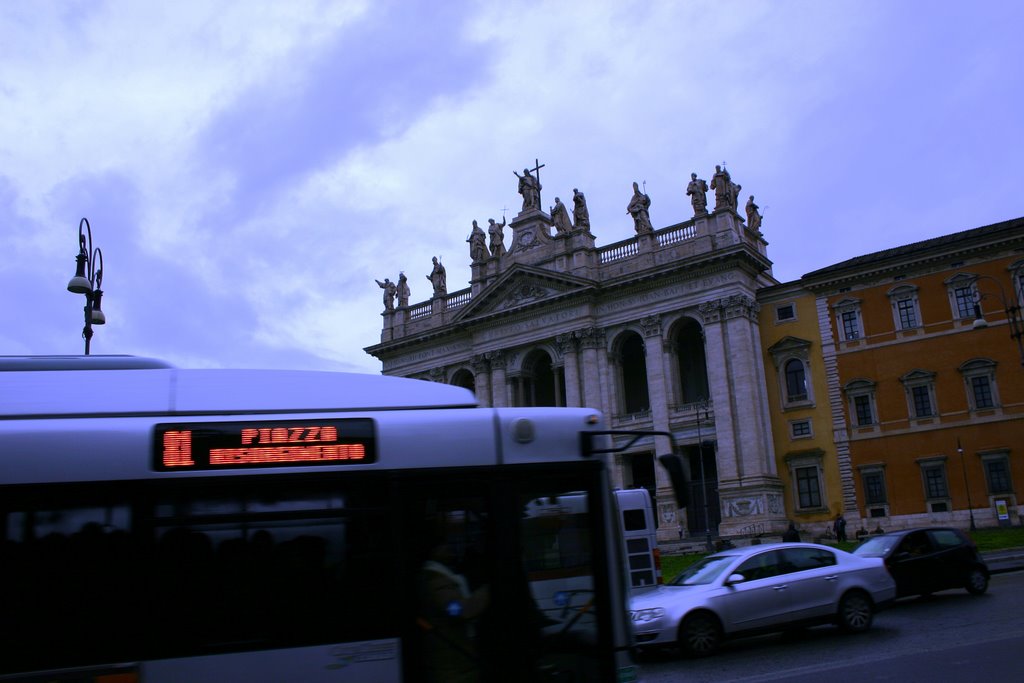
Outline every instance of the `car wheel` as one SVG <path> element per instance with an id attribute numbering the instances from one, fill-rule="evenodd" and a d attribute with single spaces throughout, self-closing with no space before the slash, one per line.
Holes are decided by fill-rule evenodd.
<path id="1" fill-rule="evenodd" d="M 840 602 L 837 617 L 839 627 L 848 632 L 862 632 L 868 630 L 872 624 L 874 612 L 873 605 L 869 597 L 861 591 L 851 591 L 844 595 Z"/>
<path id="2" fill-rule="evenodd" d="M 976 567 L 971 569 L 968 573 L 965 587 L 968 592 L 974 595 L 979 595 L 984 594 L 987 590 L 989 581 L 988 577 L 982 569 Z"/>
<path id="3" fill-rule="evenodd" d="M 688 655 L 698 657 L 710 655 L 716 651 L 722 642 L 722 629 L 716 617 L 709 613 L 700 612 L 689 616 L 684 620 L 679 630 L 679 644 L 682 650 Z"/>

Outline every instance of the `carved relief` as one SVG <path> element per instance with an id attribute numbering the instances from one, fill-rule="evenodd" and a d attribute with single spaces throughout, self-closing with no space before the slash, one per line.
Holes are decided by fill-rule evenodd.
<path id="1" fill-rule="evenodd" d="M 496 369 L 504 370 L 509 359 L 503 350 L 494 350 L 483 354 L 492 369 L 498 370 Z"/>
<path id="2" fill-rule="evenodd" d="M 579 340 L 580 347 L 584 349 L 599 349 L 604 347 L 605 343 L 605 332 L 602 328 L 591 327 L 583 330 L 579 330 L 573 333 L 575 337 Z"/>
<path id="3" fill-rule="evenodd" d="M 727 516 L 734 517 L 739 516 L 741 517 L 753 515 L 759 515 L 764 513 L 763 504 L 763 500 L 759 498 L 736 498 L 727 501 Z"/>
<path id="4" fill-rule="evenodd" d="M 443 366 L 441 367 L 434 367 L 429 370 L 430 381 L 440 383 L 445 383 L 445 370 Z"/>
<path id="5" fill-rule="evenodd" d="M 532 283 L 521 283 L 514 288 L 509 294 L 506 300 L 506 307 L 511 307 L 520 305 L 530 301 L 542 298 L 548 294 L 546 290 Z"/>
<path id="6" fill-rule="evenodd" d="M 654 337 L 661 334 L 661 322 L 660 317 L 656 315 L 648 316 L 640 320 L 640 324 L 645 337 Z"/>
<path id="7" fill-rule="evenodd" d="M 559 354 L 563 357 L 570 353 L 576 352 L 577 342 L 572 334 L 560 334 L 555 337 L 554 342 Z"/>
<path id="8" fill-rule="evenodd" d="M 485 354 L 475 354 L 470 360 L 471 366 L 475 375 L 478 375 L 486 373 L 488 369 L 488 362 Z"/>
<path id="9" fill-rule="evenodd" d="M 720 299 L 700 304 L 698 310 L 704 324 L 715 323 L 734 318 L 742 317 L 756 322 L 760 307 L 755 300 L 746 295 L 736 294 Z"/>

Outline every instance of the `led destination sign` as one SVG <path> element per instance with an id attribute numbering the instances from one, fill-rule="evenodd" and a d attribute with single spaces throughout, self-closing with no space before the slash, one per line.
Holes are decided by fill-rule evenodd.
<path id="1" fill-rule="evenodd" d="M 163 471 L 189 469 L 207 470 L 258 467 L 363 464 L 376 462 L 373 420 L 356 418 L 335 420 L 159 424 L 155 427 L 154 468 Z"/>

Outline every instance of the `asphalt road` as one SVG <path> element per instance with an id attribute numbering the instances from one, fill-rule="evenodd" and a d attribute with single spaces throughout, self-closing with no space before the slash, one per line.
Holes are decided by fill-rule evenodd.
<path id="1" fill-rule="evenodd" d="M 987 594 L 976 598 L 963 591 L 945 591 L 927 599 L 911 598 L 898 601 L 892 608 L 877 615 L 873 629 L 865 634 L 848 635 L 829 625 L 788 634 L 770 635 L 728 643 L 717 656 L 689 661 L 671 652 L 641 657 L 641 680 L 645 683 L 719 683 L 723 682 L 764 683 L 779 681 L 799 683 L 859 683 L 896 680 L 900 683 L 963 681 L 1020 681 L 1024 670 L 1024 570 L 994 575 Z"/>

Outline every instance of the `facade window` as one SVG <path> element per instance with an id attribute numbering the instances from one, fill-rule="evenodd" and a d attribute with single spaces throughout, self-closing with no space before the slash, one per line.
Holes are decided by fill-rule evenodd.
<path id="1" fill-rule="evenodd" d="M 875 406 L 875 383 L 865 379 L 858 379 L 845 384 L 844 390 L 848 398 L 851 419 L 854 426 L 863 427 L 878 424 Z"/>
<path id="2" fill-rule="evenodd" d="M 969 404 L 971 410 L 982 410 L 996 408 L 999 404 L 995 381 L 995 375 L 996 363 L 989 359 L 977 358 L 966 362 L 958 368 L 964 378 L 966 391 Z"/>
<path id="3" fill-rule="evenodd" d="M 785 374 L 787 401 L 791 403 L 808 400 L 807 388 L 806 375 L 803 363 L 797 359 L 790 359 L 785 366 Z"/>
<path id="4" fill-rule="evenodd" d="M 843 334 L 845 340 L 854 340 L 860 337 L 857 311 L 844 311 L 841 315 Z"/>
<path id="5" fill-rule="evenodd" d="M 783 409 L 809 406 L 813 404 L 813 390 L 810 380 L 811 341 L 790 336 L 786 336 L 768 348 L 776 369 Z"/>
<path id="6" fill-rule="evenodd" d="M 938 414 L 934 391 L 934 384 L 935 373 L 919 370 L 915 370 L 901 377 L 900 380 L 904 385 L 908 401 L 908 411 L 911 419 L 921 419 L 934 417 Z"/>
<path id="7" fill-rule="evenodd" d="M 955 307 L 956 318 L 969 318 L 974 316 L 974 304 L 975 302 L 974 291 L 972 287 L 962 287 L 954 289 Z"/>
<path id="8" fill-rule="evenodd" d="M 860 311 L 860 300 L 856 299 L 845 299 L 833 305 L 835 313 L 840 336 L 842 341 L 851 341 L 859 339 L 863 337 L 864 333 Z"/>
<path id="9" fill-rule="evenodd" d="M 910 330 L 921 326 L 921 319 L 917 291 L 917 287 L 909 284 L 895 287 L 887 293 L 890 299 L 893 310 L 894 323 L 897 330 Z"/>
<path id="10" fill-rule="evenodd" d="M 794 305 L 790 303 L 782 305 L 776 307 L 776 320 L 780 322 L 793 320 L 796 317 Z"/>
<path id="11" fill-rule="evenodd" d="M 793 484 L 794 506 L 799 511 L 820 511 L 828 505 L 823 498 L 822 488 L 824 451 L 820 449 L 788 453 L 785 458 Z"/>
<path id="12" fill-rule="evenodd" d="M 887 503 L 884 475 L 883 470 L 871 470 L 862 472 L 862 481 L 864 492 L 865 502 L 868 506 L 877 505 L 883 505 Z"/>
<path id="13" fill-rule="evenodd" d="M 1012 280 L 1018 305 L 1024 306 L 1024 259 L 1011 264 L 1010 269 L 1013 274 Z"/>
<path id="14" fill-rule="evenodd" d="M 911 388 L 913 409 L 913 415 L 918 418 L 929 417 L 933 415 L 929 389 L 927 386 L 916 386 Z"/>
<path id="15" fill-rule="evenodd" d="M 949 495 L 945 462 L 945 458 L 931 458 L 918 461 L 921 471 L 925 497 L 930 512 L 944 512 L 949 510 Z"/>
<path id="16" fill-rule="evenodd" d="M 966 273 L 959 273 L 953 277 L 945 281 L 947 288 L 954 320 L 973 320 L 975 316 L 975 304 L 978 299 L 976 284 L 977 275 Z"/>
<path id="17" fill-rule="evenodd" d="M 813 467 L 802 467 L 796 469 L 796 474 L 799 508 L 816 508 L 821 507 L 821 503 L 820 488 L 817 468 Z"/>
<path id="18" fill-rule="evenodd" d="M 874 418 L 871 404 L 870 397 L 866 395 L 854 396 L 855 418 L 855 422 L 857 426 L 866 426 L 874 423 Z"/>
<path id="19" fill-rule="evenodd" d="M 994 407 L 991 384 L 988 377 L 980 376 L 982 377 L 974 377 L 970 378 L 971 386 L 971 392 L 975 408 L 977 409 Z"/>
<path id="20" fill-rule="evenodd" d="M 812 436 L 811 424 L 810 420 L 800 420 L 798 421 L 794 421 L 790 423 L 791 433 L 791 438 L 808 438 Z"/>
<path id="21" fill-rule="evenodd" d="M 1008 452 L 1002 451 L 981 455 L 988 487 L 988 491 L 990 495 L 1008 494 L 1013 492 Z"/>

